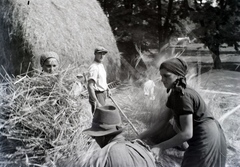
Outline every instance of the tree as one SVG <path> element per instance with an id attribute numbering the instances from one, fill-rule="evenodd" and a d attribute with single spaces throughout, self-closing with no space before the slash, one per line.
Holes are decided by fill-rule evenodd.
<path id="1" fill-rule="evenodd" d="M 158 37 L 158 26 L 163 24 L 159 24 L 158 17 L 158 5 L 157 1 L 145 0 L 98 0 L 104 9 L 105 13 L 109 17 L 109 21 L 112 28 L 114 34 L 117 40 L 117 44 L 120 51 L 125 59 L 133 66 L 135 66 L 136 60 L 138 53 L 135 47 L 136 44 L 142 51 L 148 50 L 151 48 L 156 48 L 159 46 Z"/>
<path id="2" fill-rule="evenodd" d="M 135 43 L 138 43 L 143 50 L 146 46 L 146 43 L 151 44 L 147 47 L 159 48 L 167 42 L 167 40 L 171 35 L 173 28 L 171 23 L 172 17 L 172 12 L 173 4 L 174 0 L 159 0 L 155 1 L 149 0 L 99 0 L 99 1 L 103 8 L 105 12 L 109 17 L 110 24 L 117 39 L 125 41 L 131 40 Z"/>
<path id="3" fill-rule="evenodd" d="M 127 43 L 131 42 L 138 45 L 143 50 L 147 50 L 150 48 L 157 48 L 159 49 L 167 43 L 168 43 L 171 38 L 175 36 L 184 36 L 188 35 L 196 38 L 207 46 L 212 54 L 214 64 L 214 68 L 221 68 L 221 62 L 219 49 L 222 43 L 226 43 L 230 45 L 234 45 L 235 49 L 238 50 L 238 41 L 240 41 L 240 5 L 238 0 L 216 0 L 216 6 L 213 6 L 213 0 L 207 0 L 207 2 L 202 0 L 158 0 L 154 1 L 150 0 L 99 0 L 105 12 L 109 17 L 110 24 L 116 37 L 119 42 Z"/>
<path id="4" fill-rule="evenodd" d="M 208 47 L 212 55 L 213 60 L 215 69 L 219 69 L 222 67 L 221 64 L 220 53 L 219 49 L 221 44 L 225 43 L 229 44 L 234 44 L 236 50 L 238 50 L 238 46 L 237 42 L 240 41 L 240 20 L 239 16 L 240 12 L 240 2 L 237 0 L 217 0 L 217 6 L 212 6 L 212 2 L 203 3 L 201 4 L 196 1 L 193 7 L 195 10 L 190 12 L 189 16 L 194 22 L 199 25 L 193 30 L 191 34 L 197 38 Z"/>

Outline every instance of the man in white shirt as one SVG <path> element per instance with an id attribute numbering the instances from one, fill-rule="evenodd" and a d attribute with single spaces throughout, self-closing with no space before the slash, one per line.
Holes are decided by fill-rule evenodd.
<path id="1" fill-rule="evenodd" d="M 95 56 L 94 61 L 89 68 L 88 88 L 89 96 L 89 101 L 91 105 L 92 109 L 92 113 L 94 113 L 96 108 L 97 107 L 104 106 L 105 104 L 106 97 L 111 95 L 111 94 L 108 87 L 107 80 L 107 75 L 104 67 L 102 62 L 103 62 L 104 57 L 108 52 L 104 47 L 100 46 L 96 48 L 94 52 Z"/>

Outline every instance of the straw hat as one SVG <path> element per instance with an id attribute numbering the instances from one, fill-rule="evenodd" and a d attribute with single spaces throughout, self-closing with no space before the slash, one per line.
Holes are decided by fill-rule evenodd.
<path id="1" fill-rule="evenodd" d="M 83 131 L 84 133 L 89 135 L 92 136 L 103 136 L 111 134 L 118 134 L 122 132 L 123 130 L 121 126 L 120 126 L 122 122 L 121 119 L 120 115 L 118 111 L 115 107 L 110 105 L 105 105 L 107 106 L 98 107 L 95 112 L 93 116 L 92 127 Z"/>

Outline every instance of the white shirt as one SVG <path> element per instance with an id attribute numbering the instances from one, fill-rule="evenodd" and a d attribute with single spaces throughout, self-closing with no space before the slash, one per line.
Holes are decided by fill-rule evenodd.
<path id="1" fill-rule="evenodd" d="M 107 77 L 105 69 L 102 63 L 97 63 L 99 62 L 94 61 L 92 65 L 90 66 L 88 72 L 89 70 L 89 76 L 88 80 L 92 79 L 93 80 L 95 81 L 94 87 L 95 91 L 106 91 L 108 87 L 107 82 Z"/>

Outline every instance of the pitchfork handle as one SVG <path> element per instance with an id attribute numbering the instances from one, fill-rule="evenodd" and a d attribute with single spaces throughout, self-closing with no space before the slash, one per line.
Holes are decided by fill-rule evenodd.
<path id="1" fill-rule="evenodd" d="M 133 129 L 136 133 L 138 136 L 139 134 L 137 130 L 132 123 L 127 117 L 125 114 L 118 105 L 112 97 L 113 96 L 109 96 L 109 97 L 115 105 L 123 115 L 127 120 Z"/>

